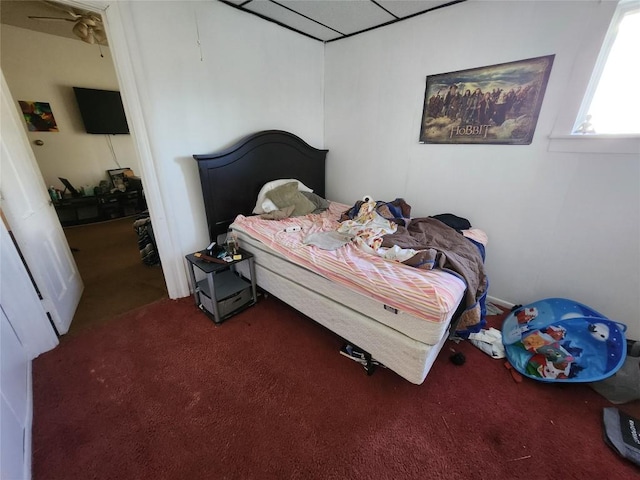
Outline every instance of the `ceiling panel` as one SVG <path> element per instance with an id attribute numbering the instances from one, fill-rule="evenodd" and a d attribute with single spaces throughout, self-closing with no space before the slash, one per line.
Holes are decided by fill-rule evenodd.
<path id="1" fill-rule="evenodd" d="M 346 36 L 369 28 L 374 25 L 378 25 L 395 20 L 393 16 L 375 3 L 369 0 L 316 0 L 312 1 L 304 0 L 283 0 L 279 3 L 317 21 L 328 27 L 336 30 Z"/>
<path id="2" fill-rule="evenodd" d="M 258 15 L 263 19 L 273 21 L 285 27 L 324 42 L 333 41 L 396 22 L 431 10 L 458 4 L 468 0 L 218 0 L 223 3 L 244 11 Z"/>
<path id="3" fill-rule="evenodd" d="M 378 4 L 389 11 L 397 17 L 402 18 L 432 9 L 450 3 L 451 0 L 376 0 Z"/>
<path id="4" fill-rule="evenodd" d="M 286 8 L 276 3 L 269 1 L 255 1 L 255 0 L 243 6 L 243 8 L 273 20 L 290 28 L 306 34 L 314 38 L 325 41 L 341 37 L 343 33 L 337 32 Z"/>

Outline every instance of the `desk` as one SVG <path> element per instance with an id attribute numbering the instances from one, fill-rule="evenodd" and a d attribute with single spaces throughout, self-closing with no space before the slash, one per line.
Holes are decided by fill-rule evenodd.
<path id="1" fill-rule="evenodd" d="M 117 192 L 101 195 L 66 198 L 53 203 L 61 223 L 63 227 L 90 223 L 102 221 L 134 215 L 143 212 L 147 207 L 142 190 L 132 190 L 124 192 Z"/>

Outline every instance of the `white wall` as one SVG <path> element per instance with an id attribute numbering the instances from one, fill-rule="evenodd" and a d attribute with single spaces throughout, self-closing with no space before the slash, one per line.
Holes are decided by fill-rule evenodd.
<path id="1" fill-rule="evenodd" d="M 487 263 L 493 296 L 514 303 L 526 303 L 549 296 L 571 297 L 629 325 L 629 336 L 640 339 L 640 169 L 637 155 L 550 153 L 548 136 L 562 105 L 574 63 L 587 36 L 599 34 L 584 28 L 595 16 L 608 14 L 610 2 L 505 2 L 471 1 L 337 42 L 323 45 L 217 2 L 126 2 L 121 7 L 127 12 L 125 25 L 155 162 L 170 224 L 185 255 L 207 243 L 206 222 L 196 163 L 190 155 L 215 151 L 254 131 L 273 128 L 289 130 L 315 146 L 329 148 L 327 196 L 349 204 L 366 193 L 381 199 L 405 198 L 413 206 L 414 216 L 450 212 L 469 218 L 473 224 L 486 230 L 490 237 Z M 546 55 L 557 54 L 533 142 L 530 146 L 420 145 L 418 139 L 426 75 Z M 62 132 L 42 134 L 46 147 L 55 147 L 67 128 L 73 130 L 78 146 L 90 135 L 82 133 L 80 117 L 64 111 L 73 97 L 60 95 L 53 85 L 40 87 L 36 79 L 13 80 L 9 66 L 32 69 L 7 47 L 17 29 L 2 25 L 2 65 L 15 98 L 50 102 Z M 102 60 L 93 47 L 71 40 L 56 41 L 46 34 L 52 49 L 66 55 L 63 69 L 86 75 L 100 88 L 115 88 L 113 77 L 90 73 Z M 33 56 L 48 47 L 24 42 Z M 92 159 L 97 146 L 80 147 Z M 74 171 L 47 173 L 74 179 Z M 35 60 L 44 64 L 55 52 L 48 52 Z M 72 86 L 65 77 L 57 82 L 61 86 Z M 68 157 L 85 160 L 75 152 Z"/>
<path id="2" fill-rule="evenodd" d="M 171 227 L 185 255 L 209 243 L 201 189 L 196 162 L 191 155 L 214 152 L 253 132 L 266 129 L 281 129 L 291 131 L 319 149 L 323 144 L 323 44 L 217 2 L 128 2 L 122 5 L 130 50 L 135 66 L 135 73 L 152 151 Z"/>
<path id="3" fill-rule="evenodd" d="M 404 22 L 326 45 L 325 62 L 325 147 L 329 149 L 327 188 L 329 197 L 349 204 L 367 194 L 386 201 L 403 196 L 411 206 L 414 217 L 449 212 L 468 218 L 472 224 L 485 230 L 489 236 L 487 267 L 491 284 L 489 294 L 507 302 L 525 304 L 548 296 L 566 297 L 585 303 L 609 317 L 628 324 L 630 338 L 640 339 L 640 163 L 637 155 L 550 153 L 548 136 L 563 105 L 574 63 L 587 36 L 602 34 L 585 28 L 596 16 L 611 15 L 611 2 L 513 2 L 473 1 L 429 13 Z M 529 146 L 427 145 L 418 144 L 426 76 L 551 54 L 556 55 L 533 142 Z"/>
<path id="4" fill-rule="evenodd" d="M 98 46 L 84 43 L 80 41 L 32 31 L 3 24 L 1 30 L 1 65 L 16 105 L 19 100 L 37 101 L 50 103 L 59 132 L 30 132 L 25 128 L 46 184 L 64 189 L 58 177 L 68 178 L 76 188 L 86 185 L 96 186 L 101 180 L 108 180 L 107 170 L 121 167 L 129 167 L 139 174 L 138 162 L 131 135 L 109 135 L 116 158 L 112 154 L 106 135 L 94 135 L 86 133 L 73 91 L 73 86 L 111 90 L 120 90 L 108 46 L 102 48 L 103 58 Z M 36 146 L 32 143 L 37 139 L 43 140 L 44 146 Z"/>

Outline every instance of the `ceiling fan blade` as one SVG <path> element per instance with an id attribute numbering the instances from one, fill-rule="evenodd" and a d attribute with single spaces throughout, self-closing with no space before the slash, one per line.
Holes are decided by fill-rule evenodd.
<path id="1" fill-rule="evenodd" d="M 81 22 L 77 22 L 72 29 L 73 33 L 80 38 L 84 40 L 84 39 L 88 37 L 90 32 L 90 28 L 85 24 Z"/>
<path id="2" fill-rule="evenodd" d="M 106 44 L 107 38 L 106 33 L 104 30 L 100 29 L 95 29 L 94 31 L 94 35 L 96 42 L 97 43 L 102 44 Z"/>
<path id="3" fill-rule="evenodd" d="M 75 21 L 85 12 L 70 6 L 62 5 L 52 1 L 43 0 L 43 4 L 44 3 L 58 11 L 64 12 L 71 16 Z"/>
<path id="4" fill-rule="evenodd" d="M 106 44 L 106 34 L 102 28 L 98 27 L 92 27 L 81 21 L 78 21 L 74 26 L 72 30 L 75 35 L 83 41 L 90 44 Z"/>
<path id="5" fill-rule="evenodd" d="M 89 17 L 83 17 L 76 21 L 79 23 L 82 23 L 90 27 L 96 27 L 100 22 L 93 18 Z"/>
<path id="6" fill-rule="evenodd" d="M 74 22 L 77 20 L 59 17 L 36 16 L 28 16 L 27 18 L 31 19 L 42 20 L 60 20 L 70 22 Z"/>

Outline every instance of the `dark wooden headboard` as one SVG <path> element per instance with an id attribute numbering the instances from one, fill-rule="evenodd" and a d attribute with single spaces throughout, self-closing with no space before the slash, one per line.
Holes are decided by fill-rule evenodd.
<path id="1" fill-rule="evenodd" d="M 204 200 L 210 240 L 216 240 L 218 235 L 225 232 L 238 214 L 248 215 L 252 213 L 259 191 L 264 184 L 272 180 L 288 178 L 298 179 L 320 196 L 325 197 L 325 162 L 327 150 L 316 149 L 298 137 L 288 132 L 276 130 L 269 130 L 255 133 L 242 139 L 234 145 L 222 151 L 210 154 L 198 154 L 192 155 L 198 162 L 201 183 Z"/>

